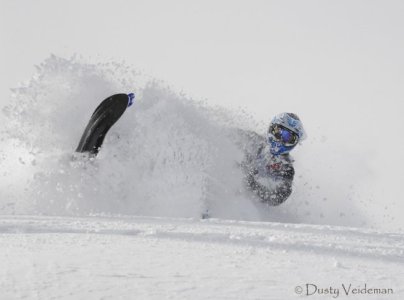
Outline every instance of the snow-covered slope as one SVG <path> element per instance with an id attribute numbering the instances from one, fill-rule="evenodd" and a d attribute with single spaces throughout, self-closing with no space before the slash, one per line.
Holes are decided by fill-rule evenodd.
<path id="1" fill-rule="evenodd" d="M 301 225 L 234 221 L 131 217 L 89 217 L 83 218 L 24 216 L 0 216 L 0 263 L 1 299 L 239 299 L 298 299 L 299 294 L 319 295 L 327 299 L 336 298 L 338 291 L 340 298 L 355 299 L 402 299 L 404 295 L 404 235 L 360 229 L 314 225 Z M 331 286 L 333 294 L 324 295 Z M 349 291 L 349 298 L 346 294 L 344 288 Z"/>

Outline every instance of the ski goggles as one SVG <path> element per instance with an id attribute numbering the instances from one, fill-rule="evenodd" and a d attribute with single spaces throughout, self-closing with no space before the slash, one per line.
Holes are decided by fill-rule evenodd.
<path id="1" fill-rule="evenodd" d="M 286 146 L 291 147 L 289 146 L 294 146 L 298 143 L 299 139 L 298 135 L 294 132 L 280 125 L 276 124 L 273 124 L 269 129 L 269 133 L 271 133 L 276 140 Z"/>

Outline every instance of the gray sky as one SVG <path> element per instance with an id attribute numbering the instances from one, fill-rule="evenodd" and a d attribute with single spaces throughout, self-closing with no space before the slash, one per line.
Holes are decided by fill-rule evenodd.
<path id="1" fill-rule="evenodd" d="M 102 59 L 124 60 L 152 75 L 166 80 L 174 86 L 200 98 L 226 105 L 245 105 L 263 116 L 262 106 L 298 110 L 304 112 L 308 104 L 314 104 L 317 109 L 342 111 L 337 107 L 349 105 L 356 111 L 364 104 L 371 105 L 374 100 L 392 101 L 403 94 L 402 88 L 404 60 L 402 54 L 404 43 L 404 4 L 400 1 L 171 1 L 133 1 L 121 0 L 107 1 L 1 0 L 0 25 L 1 92 L 4 96 L 8 88 L 31 76 L 34 64 L 38 64 L 51 53 L 63 56 L 69 56 L 75 53 Z"/>

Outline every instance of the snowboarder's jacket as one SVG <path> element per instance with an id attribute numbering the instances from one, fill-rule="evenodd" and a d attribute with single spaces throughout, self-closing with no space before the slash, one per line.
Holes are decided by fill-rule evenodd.
<path id="1" fill-rule="evenodd" d="M 276 206 L 282 204 L 289 197 L 292 192 L 292 184 L 294 176 L 293 160 L 289 154 L 277 155 L 275 156 L 270 153 L 269 145 L 266 143 L 264 138 L 256 134 L 250 132 L 249 134 L 250 140 L 253 140 L 250 150 L 247 149 L 245 160 L 242 165 L 246 175 L 246 182 L 248 187 L 260 198 L 262 202 L 266 203 L 271 206 Z"/>

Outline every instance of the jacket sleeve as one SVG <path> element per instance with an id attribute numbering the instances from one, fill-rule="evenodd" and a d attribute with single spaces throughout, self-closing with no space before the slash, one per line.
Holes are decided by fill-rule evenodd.
<path id="1" fill-rule="evenodd" d="M 271 206 L 277 206 L 285 202 L 292 192 L 292 186 L 294 175 L 294 167 L 290 164 L 285 164 L 275 175 L 277 179 L 277 184 L 275 188 L 271 188 L 267 187 L 260 183 L 256 181 L 254 171 L 248 173 L 246 178 L 247 184 L 252 191 L 265 203 Z"/>

